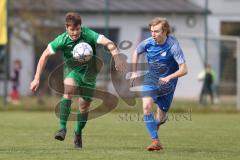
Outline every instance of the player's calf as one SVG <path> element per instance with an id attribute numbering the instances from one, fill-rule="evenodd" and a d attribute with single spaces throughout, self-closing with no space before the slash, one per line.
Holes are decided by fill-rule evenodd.
<path id="1" fill-rule="evenodd" d="M 166 114 L 165 116 L 161 121 L 160 119 L 157 123 L 157 130 L 159 130 L 160 126 L 161 125 L 165 123 L 166 123 L 167 119 L 168 121 L 168 116 Z"/>

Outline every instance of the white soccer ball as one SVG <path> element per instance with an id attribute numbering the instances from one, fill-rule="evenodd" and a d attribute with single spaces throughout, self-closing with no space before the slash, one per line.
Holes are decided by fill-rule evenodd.
<path id="1" fill-rule="evenodd" d="M 72 53 L 74 58 L 80 62 L 86 62 L 90 60 L 92 58 L 93 54 L 93 50 L 91 46 L 87 43 L 83 42 L 78 43 L 73 49 L 73 52 Z"/>

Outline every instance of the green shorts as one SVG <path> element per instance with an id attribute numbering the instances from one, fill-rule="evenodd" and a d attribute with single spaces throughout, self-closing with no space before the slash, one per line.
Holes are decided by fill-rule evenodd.
<path id="1" fill-rule="evenodd" d="M 84 100 L 88 102 L 91 102 L 95 92 L 96 86 L 96 81 L 97 73 L 91 72 L 91 70 L 87 70 L 86 68 L 77 68 L 71 69 L 67 67 L 64 67 L 64 79 L 66 78 L 70 78 L 74 79 L 77 86 L 79 87 L 77 92 L 75 93 L 79 94 L 80 97 L 83 97 Z M 84 88 L 86 89 L 83 89 Z"/>

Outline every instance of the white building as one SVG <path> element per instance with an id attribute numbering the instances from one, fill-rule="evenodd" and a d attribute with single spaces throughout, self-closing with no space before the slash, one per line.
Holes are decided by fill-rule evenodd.
<path id="1" fill-rule="evenodd" d="M 201 3 L 197 4 L 192 0 L 192 2 L 184 0 L 124 0 L 120 1 L 116 0 L 109 0 L 109 25 L 110 37 L 119 43 L 125 40 L 131 41 L 133 43 L 131 47 L 126 50 L 121 50 L 121 52 L 128 56 L 128 62 L 130 62 L 131 55 L 136 45 L 141 39 L 141 38 L 147 34 L 148 24 L 150 20 L 157 16 L 167 17 L 174 30 L 174 34 L 193 34 L 191 35 L 199 34 L 204 35 L 204 8 Z M 55 27 L 62 31 L 64 30 L 63 26 L 64 14 L 68 11 L 79 11 L 82 17 L 83 24 L 102 32 L 106 26 L 105 1 L 103 0 L 82 0 L 76 1 L 56 0 L 52 3 L 56 5 L 51 6 L 54 12 L 56 19 L 61 19 L 62 21 L 59 26 Z M 32 43 L 25 44 L 25 43 L 17 38 L 12 34 L 10 37 L 10 41 L 11 63 L 16 59 L 20 59 L 24 65 L 21 73 L 21 85 L 20 90 L 23 95 L 30 95 L 31 93 L 28 88 L 34 74 L 36 65 L 35 59 L 36 47 L 36 37 L 30 35 L 27 31 L 33 31 L 30 25 L 24 25 L 24 22 L 20 30 L 13 28 L 13 32 L 18 33 L 27 40 Z M 198 97 L 201 87 L 197 79 L 198 72 L 202 69 L 202 63 L 198 58 L 198 53 L 195 53 L 197 49 L 181 38 L 179 40 L 186 57 L 189 70 L 188 75 L 180 79 L 175 96 L 181 98 L 194 98 Z M 14 3 L 13 7 L 15 11 L 29 11 L 24 5 L 23 0 L 12 0 Z M 46 8 L 34 1 L 34 4 L 30 5 L 30 8 L 37 13 L 43 12 Z M 44 45 L 40 44 L 41 47 L 37 50 L 43 50 L 47 42 Z M 110 83 L 109 84 L 109 89 L 114 92 Z M 44 24 L 48 25 L 52 23 L 47 22 Z"/>
<path id="2" fill-rule="evenodd" d="M 223 49 L 218 53 L 209 51 L 209 60 L 212 64 L 216 63 L 215 69 L 219 73 L 220 85 L 220 92 L 223 92 L 234 95 L 236 94 L 237 82 L 237 73 L 239 72 L 237 69 L 237 52 L 239 55 L 240 51 L 237 49 L 237 45 L 235 39 L 240 36 L 240 11 L 238 6 L 240 6 L 240 0 L 191 0 L 192 2 L 197 4 L 204 8 L 208 8 L 211 12 L 208 16 L 207 20 L 208 26 L 208 31 L 209 35 L 217 36 L 221 36 L 221 42 L 226 44 L 224 49 Z M 228 43 L 223 36 L 229 36 L 228 39 L 232 39 L 233 41 L 228 40 Z M 220 61 L 217 64 L 216 61 Z"/>

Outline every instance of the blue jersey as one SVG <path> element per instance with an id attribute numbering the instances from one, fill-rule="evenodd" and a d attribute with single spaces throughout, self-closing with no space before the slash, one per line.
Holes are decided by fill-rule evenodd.
<path id="1" fill-rule="evenodd" d="M 138 54 L 145 54 L 148 64 L 149 69 L 146 75 L 144 75 L 144 80 L 142 96 L 151 96 L 156 104 L 159 106 L 162 111 L 166 112 L 169 110 L 173 97 L 175 89 L 177 82 L 177 78 L 173 79 L 167 84 L 159 84 L 159 78 L 165 77 L 175 72 L 179 69 L 179 65 L 185 63 L 184 55 L 180 46 L 177 40 L 172 36 L 168 36 L 164 44 L 157 44 L 153 38 L 151 37 L 141 42 L 136 49 Z"/>
<path id="2" fill-rule="evenodd" d="M 175 72 L 179 69 L 179 65 L 185 63 L 185 60 L 183 52 L 176 38 L 172 36 L 167 36 L 167 38 L 164 44 L 157 44 L 155 40 L 151 37 L 143 41 L 138 45 L 136 50 L 138 54 L 145 54 L 148 64 L 149 69 L 147 74 L 145 76 L 144 85 L 146 85 L 154 87 L 154 88 L 158 86 L 159 88 L 159 78 L 165 77 Z M 170 81 L 171 87 L 169 88 L 175 89 L 177 82 L 177 78 Z"/>

